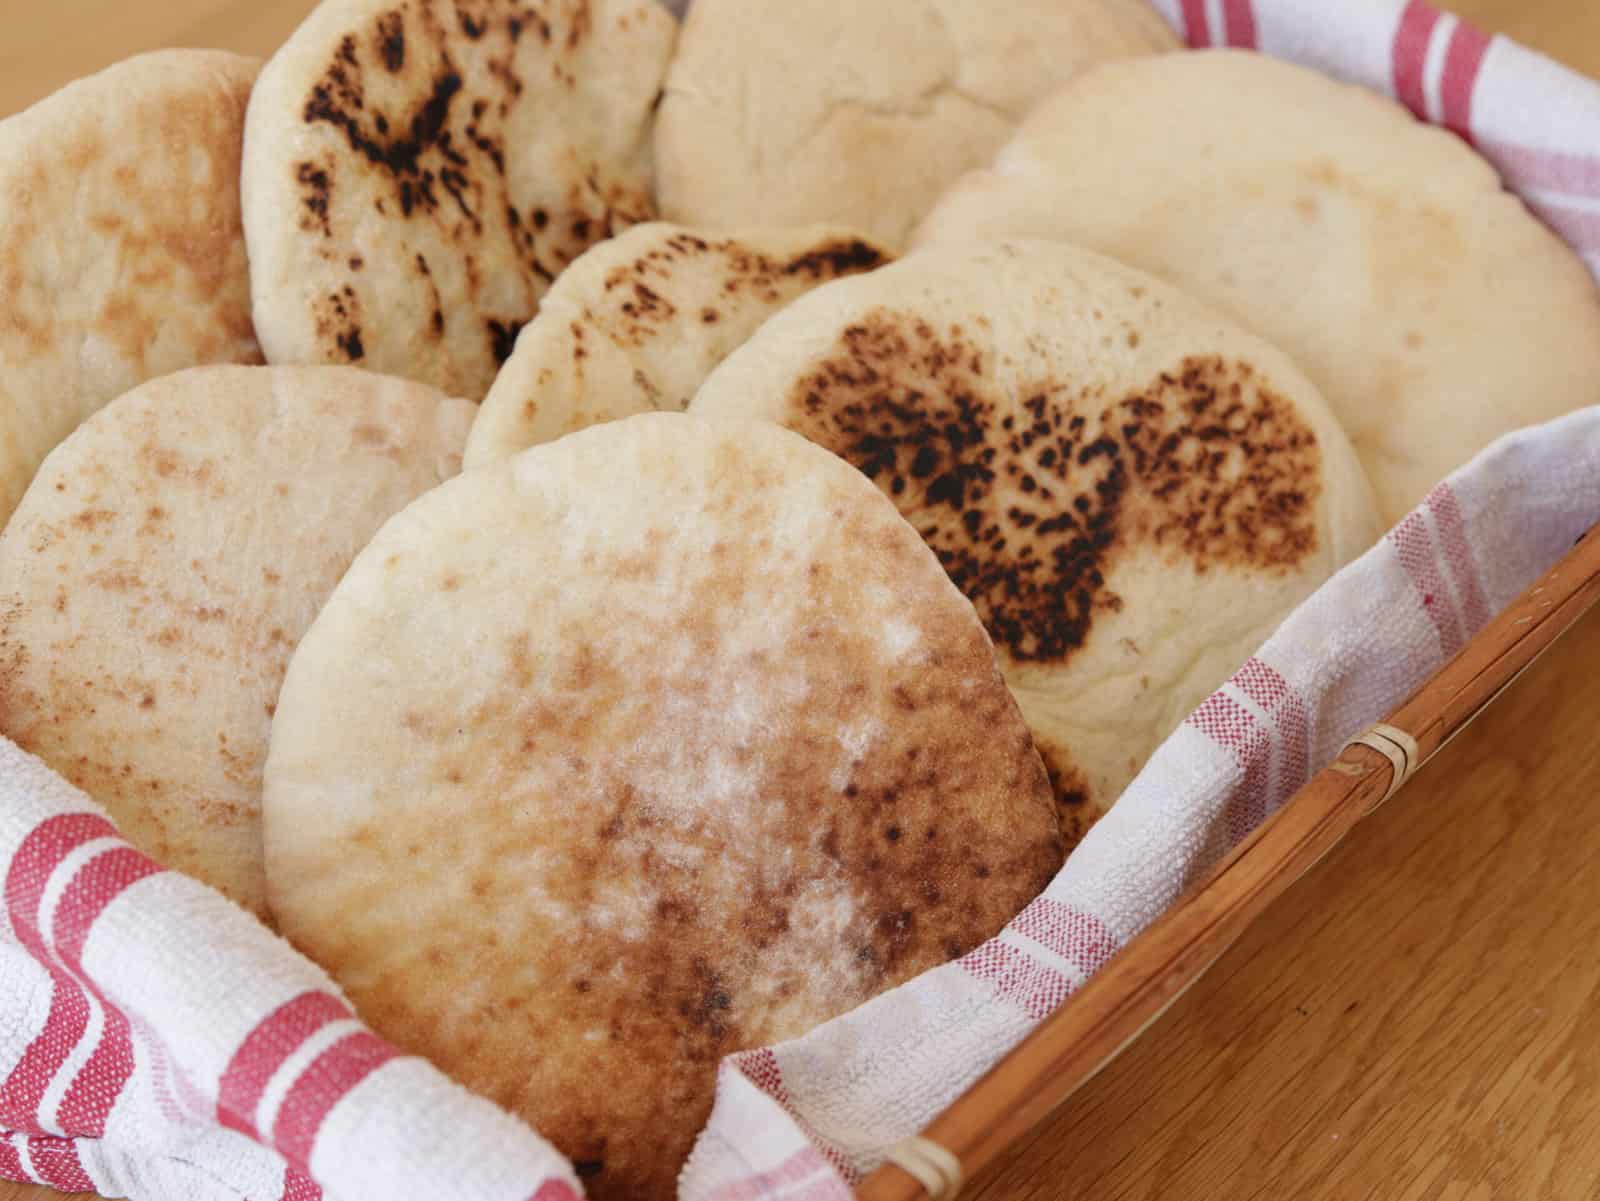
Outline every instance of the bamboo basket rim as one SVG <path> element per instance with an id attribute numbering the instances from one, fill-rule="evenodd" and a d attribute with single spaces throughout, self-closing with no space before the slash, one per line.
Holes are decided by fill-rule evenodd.
<path id="1" fill-rule="evenodd" d="M 1511 603 L 1391 714 L 1358 737 L 1203 877 L 916 1137 L 894 1149 L 889 1160 L 856 1187 L 858 1201 L 951 1201 L 967 1181 L 1067 1100 L 1160 1018 L 1218 960 L 1258 916 L 1338 845 L 1353 827 L 1388 801 L 1439 751 L 1460 734 L 1588 612 L 1600 604 L 1600 525 L 1594 526 L 1559 563 Z"/>

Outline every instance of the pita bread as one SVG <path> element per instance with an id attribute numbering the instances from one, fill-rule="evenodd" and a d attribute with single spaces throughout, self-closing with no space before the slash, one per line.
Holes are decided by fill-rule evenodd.
<path id="1" fill-rule="evenodd" d="M 933 246 L 868 276 L 822 287 L 776 316 L 710 377 L 689 411 L 710 416 L 747 415 L 781 422 L 853 462 L 891 496 L 976 606 L 1052 776 L 1070 845 L 1112 804 L 1155 747 L 1250 655 L 1290 609 L 1379 535 L 1370 490 L 1347 441 L 1316 391 L 1282 354 L 1146 275 L 1061 243 Z"/>
<path id="2" fill-rule="evenodd" d="M 659 201 L 665 219 L 715 229 L 824 222 L 854 228 L 886 246 L 898 249 L 941 192 L 964 172 L 987 162 L 1035 103 L 1079 71 L 1103 60 L 1176 49 L 1176 37 L 1142 0 L 1014 0 L 998 5 L 959 0 L 811 0 L 695 0 L 687 15 L 655 131 Z"/>
<path id="3" fill-rule="evenodd" d="M 718 1061 L 727 1053 L 792 1037 L 990 936 L 1046 885 L 1063 859 L 1046 777 L 975 615 L 895 509 L 848 465 L 774 426 L 650 413 L 592 428 L 462 476 L 398 515 L 358 559 L 297 651 L 285 682 L 266 772 L 265 823 L 270 900 L 287 936 L 330 971 L 373 1027 L 528 1120 L 573 1159 L 596 1201 L 671 1201 L 678 1169 L 710 1111 Z"/>
<path id="4" fill-rule="evenodd" d="M 0 387 L 0 527 L 12 512 L 45 455 L 91 413 L 146 379 L 198 364 L 261 361 L 251 325 L 248 278 L 237 187 L 245 106 L 259 63 L 221 52 L 179 50 L 139 56 L 75 83 L 0 124 Z"/>
<path id="5" fill-rule="evenodd" d="M 709 372 L 776 310 L 822 282 L 877 267 L 889 259 L 887 253 L 848 232 L 831 228 L 752 230 L 709 239 L 677 225 L 654 223 L 637 227 L 588 251 L 565 272 L 542 302 L 540 314 L 520 334 L 515 352 L 495 381 L 470 434 L 465 465 L 472 468 L 588 426 L 643 412 L 684 409 Z"/>
<path id="6" fill-rule="evenodd" d="M 384 520 L 424 490 L 455 473 L 473 408 L 424 387 L 347 368 L 199 368 L 145 384 L 93 416 L 50 456 L 0 540 L 0 731 L 51 765 L 107 808 L 127 838 L 165 865 L 195 875 L 259 914 L 265 905 L 259 818 L 260 780 L 271 717 L 290 652 L 355 554 Z"/>
<path id="7" fill-rule="evenodd" d="M 1073 82 L 1030 118 L 990 170 L 965 179 L 929 218 L 918 239 L 1061 237 L 1156 273 L 1222 310 L 1288 352 L 1320 387 L 1351 437 L 1374 485 L 1385 521 L 1397 522 L 1441 479 L 1503 433 L 1600 401 L 1600 296 L 1579 259 L 1503 188 L 1493 169 L 1453 135 L 1420 123 L 1392 101 L 1299 67 L 1244 52 L 1212 51 L 1108 65 Z"/>
<path id="8" fill-rule="evenodd" d="M 551 281 L 588 246 L 654 214 L 648 131 L 677 26 L 654 0 L 323 0 L 263 71 L 248 117 L 243 184 L 256 322 L 270 362 L 352 363 L 431 384 L 450 394 L 482 399 Z"/>

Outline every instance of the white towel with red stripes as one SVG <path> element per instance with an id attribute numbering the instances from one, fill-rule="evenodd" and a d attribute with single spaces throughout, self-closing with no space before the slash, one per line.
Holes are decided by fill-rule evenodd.
<path id="1" fill-rule="evenodd" d="M 439 1201 L 574 1201 L 581 1189 L 569 1165 L 527 1127 L 366 1031 L 323 973 L 209 889 L 160 868 L 121 841 L 98 807 L 36 761 L 0 739 L 0 1176 L 146 1201 Z M 737 1055 L 722 1065 L 716 1110 L 680 1182 L 684 1201 L 842 1201 L 891 1146 L 921 1129 L 1363 728 L 1396 705 L 1600 518 L 1600 407 L 1503 440 L 1436 491 L 1378 546 L 1319 591 L 1231 681 L 1187 720 L 1037 900 L 989 944 L 787 1045 Z M 1191 43 L 1253 46 L 1387 92 L 1477 143 L 1517 190 L 1600 271 L 1600 86 L 1417 2 L 1370 0 L 1155 0 Z"/>

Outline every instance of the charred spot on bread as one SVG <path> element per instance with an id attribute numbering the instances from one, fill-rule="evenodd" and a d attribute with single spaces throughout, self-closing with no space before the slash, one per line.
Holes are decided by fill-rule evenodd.
<path id="1" fill-rule="evenodd" d="M 302 203 L 305 211 L 301 216 L 300 227 L 303 231 L 330 236 L 332 232 L 329 215 L 331 184 L 328 172 L 314 163 L 302 162 L 296 167 L 296 177 L 302 188 Z M 352 263 L 352 268 L 357 269 L 356 264 Z"/>
<path id="2" fill-rule="evenodd" d="M 346 362 L 358 363 L 366 356 L 362 333 L 362 311 L 360 301 L 352 286 L 347 285 L 319 298 L 315 303 L 313 311 L 319 338 L 335 347 Z"/>
<path id="3" fill-rule="evenodd" d="M 784 263 L 781 269 L 787 275 L 805 274 L 815 278 L 828 278 L 872 270 L 888 262 L 885 253 L 861 239 L 849 239 L 822 246 L 795 257 Z"/>
<path id="4" fill-rule="evenodd" d="M 380 53 L 386 68 L 391 74 L 400 72 L 405 63 L 405 38 L 404 21 L 399 11 L 391 11 L 378 17 L 376 23 L 376 31 Z"/>
<path id="5" fill-rule="evenodd" d="M 1289 572 L 1317 550 L 1316 504 L 1321 492 L 1321 456 L 1316 436 L 1294 408 L 1244 361 L 1191 355 L 1138 390 L 1114 398 L 1065 378 L 1041 377 L 1025 390 L 1021 405 L 997 388 L 980 351 L 959 324 L 941 330 L 919 317 L 878 308 L 843 330 L 834 349 L 797 382 L 790 396 L 788 425 L 851 461 L 889 495 L 937 553 L 952 580 L 972 600 L 996 644 L 1015 662 L 1062 663 L 1086 643 L 1097 614 L 1120 609 L 1123 601 L 1106 583 L 1114 563 L 1136 546 L 1185 559 L 1199 572 L 1231 565 L 1269 572 Z"/>
<path id="6" fill-rule="evenodd" d="M 504 364 L 512 355 L 520 326 L 514 322 L 498 320 L 491 318 L 486 320 L 486 327 L 491 345 L 491 351 L 497 363 Z M 435 312 L 441 320 L 435 323 L 442 327 L 442 313 Z"/>
<path id="7" fill-rule="evenodd" d="M 565 266 L 590 246 L 653 214 L 653 200 L 631 175 L 594 148 L 577 147 L 538 184 L 518 183 L 507 174 L 518 122 L 527 120 L 517 104 L 552 69 L 567 88 L 577 88 L 595 17 L 582 0 L 542 6 L 458 0 L 402 0 L 362 20 L 332 46 L 296 95 L 292 112 L 305 131 L 319 130 L 321 151 L 295 164 L 301 230 L 335 242 L 351 239 L 354 200 L 393 229 L 364 239 L 371 255 L 387 242 L 443 244 L 444 252 L 461 259 L 461 269 L 437 277 L 454 304 L 469 311 L 473 321 L 439 323 L 427 295 L 405 310 L 416 315 L 411 337 L 463 371 L 480 377 L 506 361 L 500 350 L 537 311 L 539 297 Z M 315 330 L 318 348 L 335 361 L 353 361 L 352 341 L 322 319 Z M 366 350 L 377 364 L 392 360 L 399 332 L 368 330 Z M 350 246 L 319 248 L 324 262 L 350 273 Z M 374 294 L 366 298 L 375 315 L 382 306 Z M 475 346 L 469 330 L 484 331 Z"/>
<path id="8" fill-rule="evenodd" d="M 887 253 L 859 239 L 834 239 L 789 256 L 767 254 L 735 238 L 709 239 L 686 231 L 674 233 L 658 246 L 608 271 L 602 286 L 612 308 L 600 314 L 617 344 L 636 348 L 673 327 L 679 309 L 670 297 L 672 274 L 679 264 L 704 261 L 722 278 L 722 295 L 732 299 L 751 294 L 768 304 L 776 304 L 795 289 L 789 281 L 801 277 L 813 284 L 870 270 L 888 261 Z M 698 316 L 703 325 L 716 325 L 724 313 L 714 305 L 701 305 Z"/>

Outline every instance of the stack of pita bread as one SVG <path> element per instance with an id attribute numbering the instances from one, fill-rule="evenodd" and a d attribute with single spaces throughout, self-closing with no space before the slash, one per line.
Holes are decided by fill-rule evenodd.
<path id="1" fill-rule="evenodd" d="M 681 29 L 655 0 L 324 0 L 268 64 L 192 50 L 131 59 L 0 124 L 0 728 L 98 799 L 142 849 L 244 904 L 330 970 L 374 1028 L 526 1118 L 569 1154 L 597 1198 L 665 1198 L 708 1108 L 721 1056 L 793 1036 L 988 939 L 1041 889 L 1162 739 L 1305 597 L 1498 433 L 1600 400 L 1600 297 L 1579 262 L 1465 145 L 1373 95 L 1245 52 L 1183 52 L 1144 1 L 697 0 Z"/>

